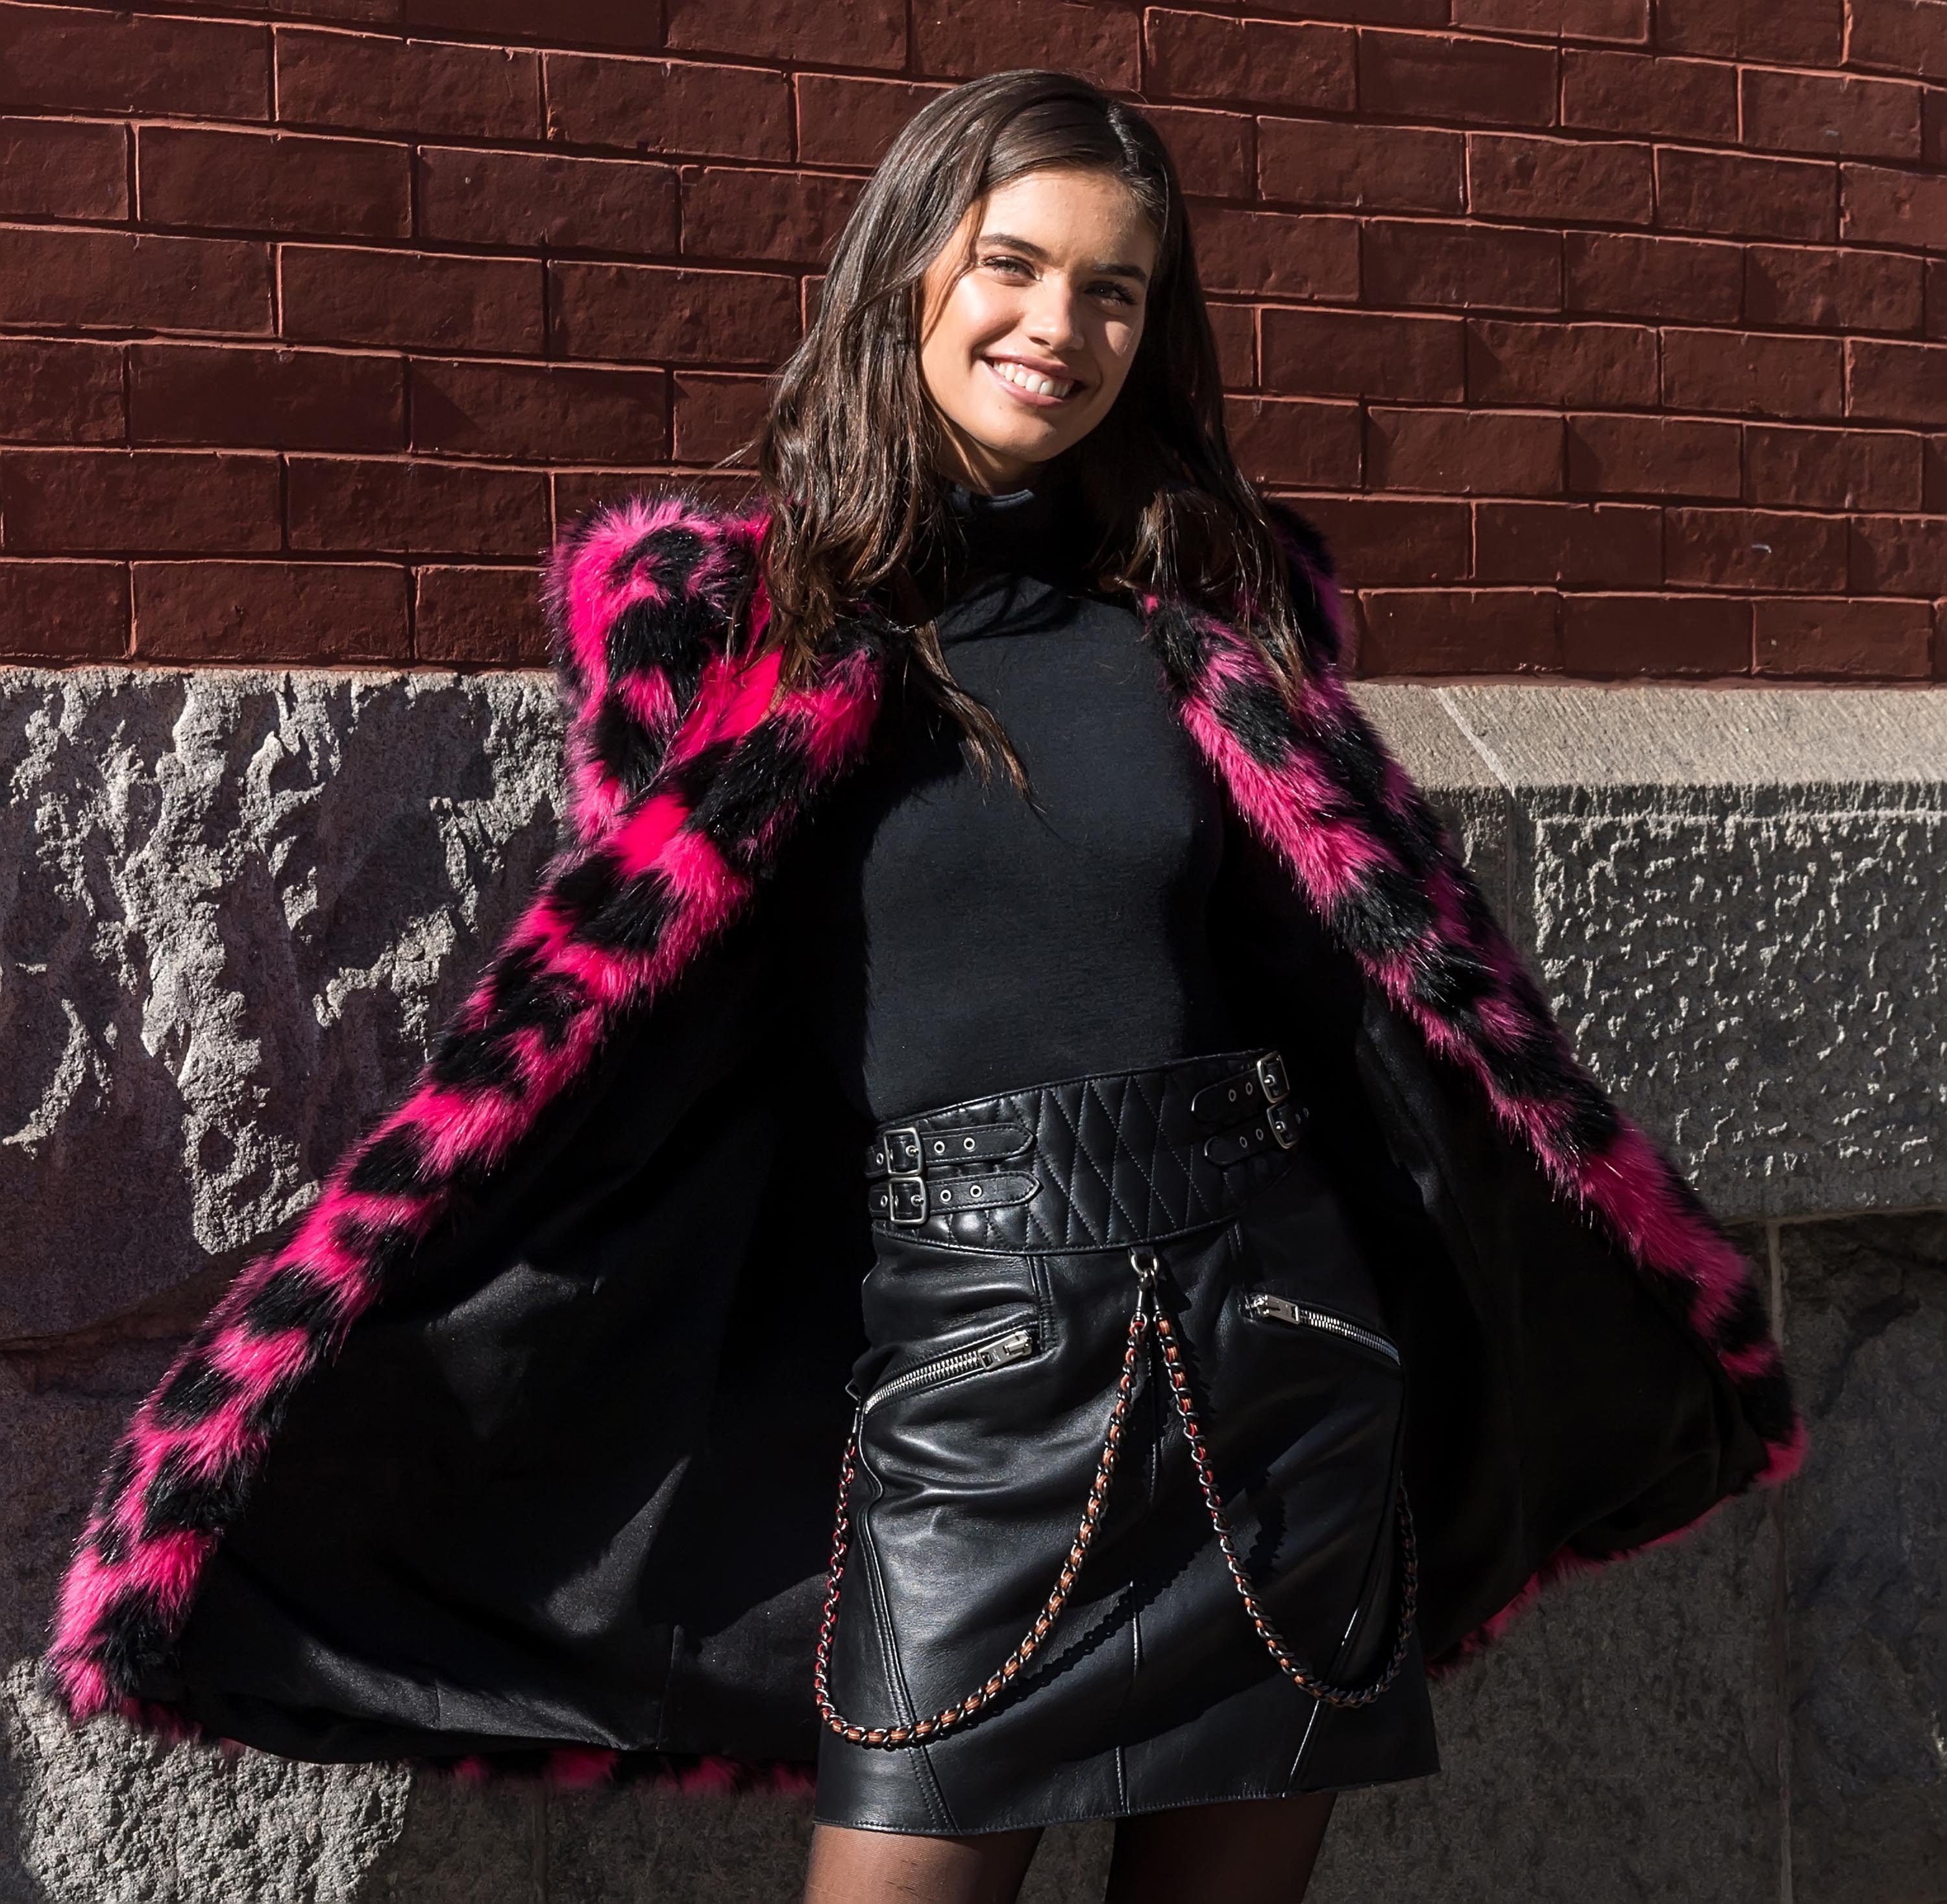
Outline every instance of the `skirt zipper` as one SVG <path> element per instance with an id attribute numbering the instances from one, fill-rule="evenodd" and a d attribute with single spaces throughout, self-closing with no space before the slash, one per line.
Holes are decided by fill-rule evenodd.
<path id="1" fill-rule="evenodd" d="M 1004 1365 L 1026 1358 L 1035 1351 L 1037 1338 L 1032 1327 L 1017 1327 L 958 1351 L 924 1363 L 881 1385 L 867 1395 L 861 1407 L 862 1416 L 884 1400 L 932 1383 Z"/>
<path id="2" fill-rule="evenodd" d="M 1248 1293 L 1243 1300 L 1246 1312 L 1252 1317 L 1294 1327 L 1314 1328 L 1339 1334 L 1377 1352 L 1397 1365 L 1401 1360 L 1398 1348 L 1385 1337 L 1329 1313 L 1299 1305 L 1269 1292 Z"/>

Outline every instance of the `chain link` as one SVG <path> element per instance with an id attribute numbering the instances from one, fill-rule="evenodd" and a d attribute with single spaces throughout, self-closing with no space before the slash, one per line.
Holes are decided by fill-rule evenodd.
<path id="1" fill-rule="evenodd" d="M 1203 1439 L 1174 1323 L 1158 1294 L 1153 1251 L 1131 1251 L 1140 1284 L 1102 1449 L 1076 1535 L 1043 1607 L 1026 1633 L 992 1675 L 963 1699 L 913 1723 L 868 1729 L 844 1719 L 829 1696 L 829 1664 L 851 1532 L 850 1503 L 856 1470 L 857 1428 L 848 1438 L 842 1460 L 837 1509 L 813 1675 L 814 1692 L 819 1713 L 829 1729 L 851 1743 L 889 1750 L 925 1742 L 963 1725 L 1011 1684 L 1045 1641 L 1069 1599 L 1105 1511 L 1108 1491 L 1119 1457 L 1140 1351 L 1152 1328 L 1156 1334 L 1182 1430 L 1188 1442 L 1205 1504 L 1234 1584 L 1257 1634 L 1280 1670 L 1302 1690 L 1324 1704 L 1360 1707 L 1380 1698 L 1396 1676 L 1407 1654 L 1417 1601 L 1417 1555 L 1412 1519 L 1402 1482 L 1395 1500 L 1400 1537 L 1400 1611 L 1394 1645 L 1382 1675 L 1362 1688 L 1342 1688 L 1308 1673 L 1294 1661 L 1283 1638 L 1264 1614 L 1236 1546 Z"/>

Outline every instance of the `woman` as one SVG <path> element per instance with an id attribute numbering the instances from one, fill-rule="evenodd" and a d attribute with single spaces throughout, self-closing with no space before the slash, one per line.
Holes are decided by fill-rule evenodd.
<path id="1" fill-rule="evenodd" d="M 1215 358 L 1174 171 L 1143 116 L 1069 77 L 1029 72 L 958 87 L 914 119 L 863 193 L 772 407 L 749 512 L 669 497 L 591 512 L 556 546 L 546 585 L 571 716 L 569 841 L 407 1099 L 348 1157 L 291 1237 L 244 1272 L 124 1436 L 63 1591 L 50 1664 L 78 1716 L 113 1704 L 317 1760 L 403 1755 L 720 1779 L 817 1759 L 810 1899 L 1011 1897 L 1048 1822 L 1118 1817 L 1112 1897 L 1291 1897 L 1303 1888 L 1336 1791 L 1435 1769 L 1424 1670 L 1475 1647 L 1546 1578 L 1655 1541 L 1797 1463 L 1801 1435 L 1754 1279 L 1679 1178 L 1581 1073 L 1432 818 L 1339 684 L 1336 599 L 1317 537 L 1254 494 L 1225 448 Z"/>

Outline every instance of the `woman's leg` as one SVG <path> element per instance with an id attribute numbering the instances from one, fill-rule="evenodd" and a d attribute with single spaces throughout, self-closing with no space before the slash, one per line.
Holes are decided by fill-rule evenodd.
<path id="1" fill-rule="evenodd" d="M 941 1837 L 819 1825 L 814 1828 L 803 1904 L 1014 1904 L 1040 1836 L 1037 1828 L 958 1837 Z"/>
<path id="2" fill-rule="evenodd" d="M 1205 1804 L 1123 1819 L 1117 1827 L 1106 1904 L 1296 1904 L 1304 1897 L 1336 1794 L 1327 1792 L 1283 1798 Z"/>

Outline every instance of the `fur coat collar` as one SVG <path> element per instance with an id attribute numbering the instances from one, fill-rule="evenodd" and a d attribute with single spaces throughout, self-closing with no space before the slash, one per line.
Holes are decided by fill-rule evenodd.
<path id="1" fill-rule="evenodd" d="M 862 753 L 881 704 L 893 650 L 885 625 L 868 612 L 836 629 L 809 680 L 778 694 L 776 656 L 757 655 L 767 612 L 754 573 L 765 519 L 671 493 L 590 510 L 557 540 L 542 586 L 569 717 L 565 844 L 409 1093 L 342 1160 L 293 1234 L 242 1272 L 122 1436 L 60 1594 L 49 1658 L 53 1681 L 76 1716 L 130 1702 L 143 1674 L 167 1655 L 295 1390 L 335 1356 L 363 1313 L 410 1280 L 419 1247 L 507 1162 L 545 1108 L 586 1072 L 622 1015 L 653 1004 L 748 907 L 805 813 Z M 1150 599 L 1142 616 L 1186 728 L 1246 821 L 1278 854 L 1299 892 L 1436 1065 L 1459 1080 L 1564 1203 L 1639 1276 L 1661 1286 L 1701 1348 L 1720 1367 L 1763 1458 L 1744 1482 L 1780 1481 L 1799 1463 L 1803 1439 L 1754 1274 L 1667 1160 L 1577 1065 L 1541 996 L 1419 793 L 1366 722 L 1339 677 L 1340 611 L 1325 550 L 1307 524 L 1283 520 L 1306 639 L 1305 689 L 1290 705 L 1238 624 L 1183 601 Z M 1565 1550 L 1507 1608 L 1573 1558 Z"/>

